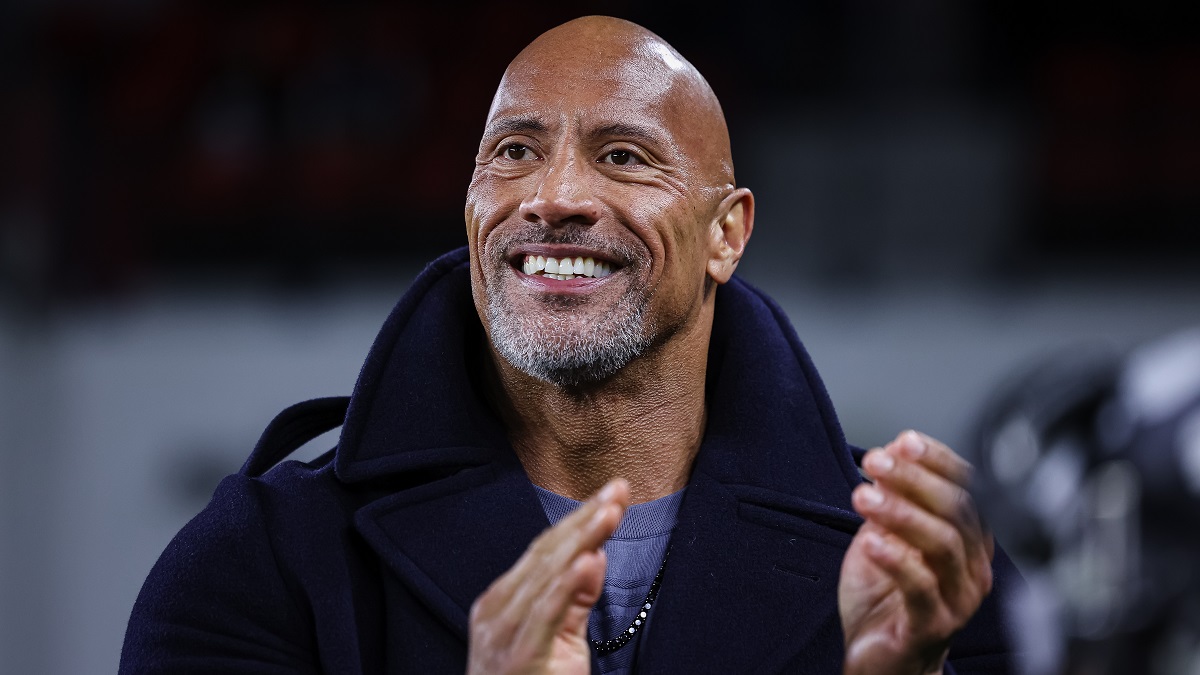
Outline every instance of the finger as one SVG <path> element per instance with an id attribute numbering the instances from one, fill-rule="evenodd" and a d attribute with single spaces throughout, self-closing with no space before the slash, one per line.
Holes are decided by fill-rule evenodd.
<path id="1" fill-rule="evenodd" d="M 510 611 L 526 615 L 534 604 L 538 602 L 549 584 L 560 575 L 565 573 L 579 555 L 586 552 L 597 552 L 617 528 L 628 503 L 628 484 L 623 480 L 616 480 L 607 485 L 581 507 L 537 538 L 510 573 L 512 586 L 506 604 Z"/>
<path id="2" fill-rule="evenodd" d="M 606 577 L 607 560 L 606 551 L 602 548 L 596 552 L 580 555 L 581 565 L 585 566 L 581 571 L 582 577 L 564 619 L 564 627 L 572 634 L 582 638 L 586 637 L 589 616 L 596 603 L 600 598 Z"/>
<path id="3" fill-rule="evenodd" d="M 548 645 L 559 632 L 581 638 L 586 636 L 587 622 L 590 611 L 600 596 L 605 576 L 606 559 L 604 551 L 584 552 L 577 556 L 567 571 L 555 577 L 531 608 L 514 637 L 515 641 L 529 641 L 525 644 Z"/>
<path id="4" fill-rule="evenodd" d="M 941 605 L 941 597 L 937 577 L 925 564 L 921 554 L 915 549 L 893 536 L 866 529 L 861 535 L 864 539 L 864 548 L 869 558 L 896 583 L 911 614 L 913 628 L 929 624 L 936 616 Z"/>
<path id="5" fill-rule="evenodd" d="M 597 549 L 614 531 L 630 501 L 629 486 L 625 480 L 619 478 L 611 481 L 577 509 L 538 537 L 530 547 L 531 551 L 543 554 L 550 551 L 560 551 L 570 558 L 579 551 Z"/>
<path id="6" fill-rule="evenodd" d="M 933 438 L 912 430 L 908 430 L 901 433 L 890 443 L 885 448 L 888 452 L 921 464 L 930 470 L 963 487 L 969 487 L 974 470 L 971 464 L 951 450 L 948 446 Z"/>
<path id="7" fill-rule="evenodd" d="M 986 536 L 974 501 L 968 491 L 919 463 L 896 457 L 890 453 L 874 450 L 866 455 L 863 460 L 864 469 L 884 491 L 908 500 L 959 529 L 969 550 L 986 550 Z"/>
<path id="8" fill-rule="evenodd" d="M 887 492 L 875 486 L 860 485 L 851 496 L 855 507 L 870 523 L 915 549 L 934 571 L 946 597 L 957 597 L 964 582 L 971 580 L 974 572 L 970 565 L 964 540 L 957 528 L 899 496 Z"/>
<path id="9" fill-rule="evenodd" d="M 901 434 L 885 449 L 895 456 L 915 460 L 922 466 L 954 483 L 967 491 L 956 495 L 955 499 L 964 524 L 971 528 L 978 527 L 980 541 L 986 552 L 989 561 L 993 558 L 995 548 L 994 539 L 989 528 L 976 507 L 969 491 L 974 472 L 973 466 L 943 443 L 929 436 L 909 429 Z"/>
<path id="10" fill-rule="evenodd" d="M 580 552 L 598 550 L 616 529 L 629 503 L 629 484 L 622 479 L 614 479 L 579 508 L 537 537 L 518 561 L 509 571 L 494 582 L 487 592 L 490 600 L 500 607 L 517 603 L 524 609 L 548 581 L 550 576 L 563 572 Z"/>

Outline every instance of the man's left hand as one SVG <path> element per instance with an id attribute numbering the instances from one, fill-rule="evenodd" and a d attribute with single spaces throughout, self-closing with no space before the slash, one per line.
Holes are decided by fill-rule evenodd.
<path id="1" fill-rule="evenodd" d="M 866 520 L 848 550 L 841 569 L 838 597 L 846 648 L 844 674 L 909 673 L 922 675 L 942 672 L 951 636 L 971 619 L 992 586 L 991 560 L 994 550 L 993 538 L 984 528 L 967 489 L 972 467 L 942 443 L 913 431 L 905 431 L 885 447 L 867 452 L 862 466 L 875 485 L 860 485 L 853 493 L 853 506 Z"/>

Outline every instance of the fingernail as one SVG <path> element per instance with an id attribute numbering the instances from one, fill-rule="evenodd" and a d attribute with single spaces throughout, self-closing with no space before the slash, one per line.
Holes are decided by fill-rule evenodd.
<path id="1" fill-rule="evenodd" d="M 891 455 L 881 451 L 871 453 L 870 458 L 871 467 L 875 472 L 884 473 L 890 471 L 894 468 L 895 462 Z"/>
<path id="2" fill-rule="evenodd" d="M 909 455 L 915 459 L 923 455 L 926 449 L 926 445 L 920 434 L 913 430 L 909 430 L 903 433 L 904 439 L 904 445 L 907 447 Z"/>
<path id="3" fill-rule="evenodd" d="M 861 494 L 860 498 L 867 506 L 874 507 L 880 506 L 884 500 L 883 494 L 877 489 L 872 486 L 866 486 L 860 490 Z"/>
<path id="4" fill-rule="evenodd" d="M 885 545 L 883 539 L 877 534 L 873 532 L 864 533 L 864 541 L 869 550 L 874 553 L 879 553 L 883 551 Z"/>
<path id="5" fill-rule="evenodd" d="M 611 500 L 615 492 L 615 485 L 613 481 L 609 481 L 596 496 L 599 501 L 607 501 Z"/>

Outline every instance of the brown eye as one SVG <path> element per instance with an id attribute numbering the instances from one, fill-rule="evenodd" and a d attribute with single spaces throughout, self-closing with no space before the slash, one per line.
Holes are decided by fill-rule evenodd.
<path id="1" fill-rule="evenodd" d="M 504 153 L 507 158 L 514 160 L 521 160 L 530 158 L 532 152 L 525 146 L 518 144 L 513 144 L 504 149 Z"/>
<path id="2" fill-rule="evenodd" d="M 613 150 L 604 156 L 604 161 L 611 165 L 624 166 L 640 165 L 643 162 L 638 161 L 637 156 L 633 154 L 628 150 Z"/>

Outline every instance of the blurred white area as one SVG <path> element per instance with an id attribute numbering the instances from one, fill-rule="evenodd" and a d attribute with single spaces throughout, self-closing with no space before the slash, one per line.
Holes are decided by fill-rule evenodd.
<path id="1" fill-rule="evenodd" d="M 221 475 L 237 470 L 271 416 L 289 404 L 311 397 L 349 393 L 368 347 L 404 284 L 391 281 L 329 289 L 307 295 L 241 290 L 162 290 L 113 306 L 65 310 L 33 326 L 5 315 L 0 338 L 3 467 L 0 479 L 0 659 L 4 672 L 70 674 L 114 672 L 129 611 L 146 573 L 170 538 L 204 503 Z M 1011 370 L 1048 350 L 1098 339 L 1120 349 L 1196 322 L 1196 291 L 1171 284 L 1064 283 L 1020 291 L 913 284 L 853 291 L 800 287 L 762 274 L 753 279 L 776 297 L 792 319 L 827 384 L 851 443 L 868 446 L 885 442 L 904 427 L 917 427 L 960 446 L 992 386 Z M 303 452 L 312 457 L 335 442 L 328 436 Z"/>

